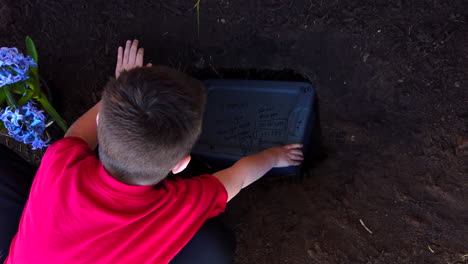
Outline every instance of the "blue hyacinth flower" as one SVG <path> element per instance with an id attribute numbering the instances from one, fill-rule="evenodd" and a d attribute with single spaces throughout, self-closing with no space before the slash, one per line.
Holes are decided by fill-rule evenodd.
<path id="1" fill-rule="evenodd" d="M 32 101 L 30 101 L 25 105 L 17 110 L 9 106 L 0 112 L 0 119 L 4 124 L 8 131 L 8 134 L 18 141 L 31 145 L 33 150 L 42 148 L 48 146 L 49 139 L 45 139 L 46 118 L 40 110 L 35 107 Z"/>
<path id="2" fill-rule="evenodd" d="M 2 47 L 0 50 L 0 87 L 9 84 L 14 83 L 28 79 L 30 77 L 27 75 L 30 67 L 37 67 L 37 65 L 31 57 L 29 56 L 26 57 L 15 48 Z"/>

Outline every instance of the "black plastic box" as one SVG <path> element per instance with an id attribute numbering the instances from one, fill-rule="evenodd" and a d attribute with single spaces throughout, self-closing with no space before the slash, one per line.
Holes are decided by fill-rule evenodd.
<path id="1" fill-rule="evenodd" d="M 192 154 L 208 163 L 221 168 L 227 167 L 246 155 L 252 154 L 273 146 L 283 145 L 293 143 L 301 143 L 305 146 L 303 150 L 307 158 L 310 147 L 311 137 L 314 126 L 315 117 L 314 108 L 314 102 L 315 93 L 313 88 L 309 83 L 301 82 L 239 80 L 208 80 L 204 82 L 207 93 L 207 103 L 204 117 L 203 130 L 200 138 L 195 146 Z M 299 166 L 275 169 L 269 172 L 270 175 L 283 175 L 298 174 Z"/>

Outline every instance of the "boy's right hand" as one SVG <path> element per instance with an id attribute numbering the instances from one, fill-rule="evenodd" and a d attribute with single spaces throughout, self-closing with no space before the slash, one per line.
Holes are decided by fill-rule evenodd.
<path id="1" fill-rule="evenodd" d="M 126 70 L 130 70 L 134 68 L 141 67 L 143 66 L 144 52 L 144 48 L 138 48 L 138 40 L 132 40 L 134 41 L 128 40 L 126 42 L 125 49 L 119 45 L 117 57 L 117 62 L 115 72 L 116 79 L 120 76 L 120 73 Z M 149 63 L 146 66 L 150 67 L 153 64 Z"/>

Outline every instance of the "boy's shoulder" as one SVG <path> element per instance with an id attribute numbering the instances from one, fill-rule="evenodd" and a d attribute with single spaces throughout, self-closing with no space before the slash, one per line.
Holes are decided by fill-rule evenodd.
<path id="1" fill-rule="evenodd" d="M 55 142 L 48 147 L 46 151 L 46 155 L 48 152 L 60 150 L 69 149 L 73 147 L 80 147 L 84 149 L 88 149 L 92 151 L 91 149 L 85 140 L 79 137 L 73 136 L 69 137 L 65 137 Z"/>
<path id="2" fill-rule="evenodd" d="M 39 170 L 47 168 L 52 168 L 59 169 L 68 168 L 75 165 L 80 161 L 85 159 L 89 157 L 95 156 L 94 152 L 89 146 L 82 138 L 78 137 L 66 137 L 55 142 L 48 147 L 41 161 L 41 164 Z"/>

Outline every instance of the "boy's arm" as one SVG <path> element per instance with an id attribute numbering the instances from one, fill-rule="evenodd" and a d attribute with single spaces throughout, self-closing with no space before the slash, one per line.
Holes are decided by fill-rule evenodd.
<path id="1" fill-rule="evenodd" d="M 303 152 L 299 149 L 303 146 L 300 144 L 292 144 L 284 146 L 273 147 L 253 155 L 248 156 L 243 158 L 238 161 L 231 167 L 213 174 L 217 178 L 219 179 L 226 189 L 228 193 L 228 201 L 230 200 L 239 193 L 241 189 L 249 185 L 264 175 L 271 169 L 277 167 L 285 167 L 295 165 L 299 165 L 303 159 Z"/>
<path id="2" fill-rule="evenodd" d="M 71 136 L 79 137 L 85 140 L 93 150 L 97 145 L 97 118 L 100 108 L 101 102 L 99 102 L 73 123 L 66 133 L 64 137 L 73 137 Z M 143 66 L 143 62 L 144 52 L 143 48 L 138 48 L 138 40 L 131 41 L 127 39 L 125 50 L 121 47 L 118 48 L 117 60 L 115 74 L 117 79 L 123 70 L 129 70 L 134 68 Z M 151 64 L 146 65 L 151 67 Z"/>
<path id="3" fill-rule="evenodd" d="M 67 131 L 64 137 L 79 137 L 86 141 L 92 149 L 96 148 L 97 144 L 97 123 L 96 119 L 99 112 L 101 102 L 99 102 L 89 110 L 73 123 Z"/>

